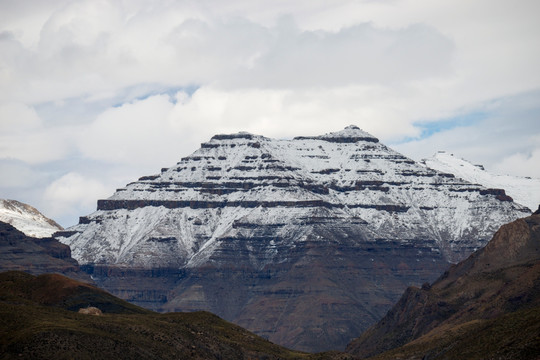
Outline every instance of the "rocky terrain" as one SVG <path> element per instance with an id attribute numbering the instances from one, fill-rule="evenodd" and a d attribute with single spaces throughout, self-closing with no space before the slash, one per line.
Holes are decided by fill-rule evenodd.
<path id="1" fill-rule="evenodd" d="M 6 223 L 10 224 L 27 235 L 38 238 L 49 237 L 57 231 L 64 229 L 54 221 L 46 217 L 33 207 L 15 200 L 0 199 L 0 221 Z"/>
<path id="2" fill-rule="evenodd" d="M 450 153 L 444 151 L 440 151 L 430 158 L 422 160 L 422 163 L 431 168 L 443 172 L 452 174 L 469 182 L 482 185 L 489 188 L 499 188 L 504 189 L 507 195 L 513 198 L 515 202 L 526 206 L 533 211 L 537 207 L 540 202 L 540 179 L 527 177 L 521 177 L 509 175 L 502 175 L 494 174 L 488 171 L 481 165 L 475 165 Z"/>
<path id="3" fill-rule="evenodd" d="M 506 359 L 537 359 L 540 352 L 540 208 L 534 215 L 503 226 L 486 246 L 458 264 L 453 266 L 431 285 L 426 284 L 421 288 L 409 287 L 399 301 L 382 320 L 349 345 L 347 351 L 362 358 L 380 354 L 376 359 L 475 359 L 499 358 Z"/>
<path id="4" fill-rule="evenodd" d="M 80 269 L 76 260 L 71 257 L 71 252 L 69 246 L 61 243 L 57 240 L 52 238 L 36 238 L 28 236 L 11 225 L 0 221 L 0 271 L 15 270 L 25 271 L 29 273 L 37 275 L 47 273 L 60 273 L 75 279 L 87 282 L 93 282 L 89 275 Z"/>
<path id="5" fill-rule="evenodd" d="M 217 135 L 188 157 L 155 175 L 145 176 L 121 189 L 107 199 L 99 200 L 97 212 L 80 218 L 79 224 L 57 234 L 56 238 L 71 247 L 74 256 L 99 285 L 114 294 L 144 307 L 162 311 L 208 310 L 282 345 L 305 351 L 318 351 L 344 348 L 349 341 L 383 316 L 407 286 L 432 281 L 451 263 L 461 260 L 486 243 L 500 225 L 530 213 L 528 209 L 515 203 L 500 189 L 487 188 L 426 167 L 411 160 L 380 143 L 378 139 L 353 126 L 338 132 L 319 136 L 280 140 L 244 133 Z"/>
<path id="6" fill-rule="evenodd" d="M 0 351 L 3 359 L 111 359 L 269 359 L 346 359 L 351 357 L 344 354 L 326 354 L 312 355 L 291 351 L 273 344 L 239 327 L 222 320 L 216 316 L 205 312 L 157 314 L 122 301 L 99 289 L 59 275 L 41 275 L 37 277 L 23 272 L 0 272 Z M 83 314 L 79 309 L 86 309 L 89 305 L 101 310 L 101 316 Z"/>

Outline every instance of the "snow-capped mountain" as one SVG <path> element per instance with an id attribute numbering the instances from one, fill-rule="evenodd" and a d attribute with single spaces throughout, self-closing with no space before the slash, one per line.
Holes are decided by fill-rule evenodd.
<path id="1" fill-rule="evenodd" d="M 503 190 L 487 188 L 423 166 L 383 145 L 378 139 L 354 126 L 350 126 L 341 131 L 319 136 L 280 140 L 244 133 L 214 136 L 191 155 L 156 175 L 146 176 L 118 190 L 110 198 L 98 201 L 97 211 L 80 219 L 79 224 L 56 236 L 71 247 L 73 256 L 91 272 L 99 285 L 115 294 L 147 307 L 164 310 L 208 310 L 283 345 L 309 351 L 343 348 L 348 341 L 383 316 L 407 286 L 434 280 L 449 263 L 458 261 L 485 244 L 499 226 L 529 213 L 528 209 L 511 201 Z"/>
<path id="2" fill-rule="evenodd" d="M 474 165 L 468 161 L 457 157 L 450 153 L 444 151 L 440 151 L 429 158 L 421 161 L 430 168 L 437 170 L 441 172 L 453 174 L 457 177 L 472 183 L 479 184 L 489 188 L 499 188 L 504 189 L 507 195 L 513 198 L 514 202 L 527 206 L 531 211 L 535 211 L 540 204 L 540 179 L 507 175 L 501 175 L 493 174 L 485 170 L 482 165 Z"/>
<path id="3" fill-rule="evenodd" d="M 343 218 L 355 218 L 365 222 L 365 228 L 378 238 L 394 238 L 397 232 L 400 239 L 414 239 L 420 234 L 435 241 L 435 247 L 451 261 L 461 260 L 472 249 L 483 245 L 482 240 L 493 233 L 497 226 L 524 214 L 524 209 L 509 201 L 502 190 L 486 188 L 424 167 L 379 143 L 376 138 L 351 125 L 343 131 L 315 137 L 299 137 L 292 140 L 276 140 L 246 133 L 215 136 L 200 149 L 171 168 L 162 169 L 159 175 L 145 176 L 121 189 L 108 199 L 98 201 L 98 211 L 81 219 L 80 224 L 68 229 L 75 234 L 63 240 L 73 247 L 74 256 L 83 263 L 101 263 L 151 267 L 156 264 L 195 267 L 209 261 L 212 254 L 223 243 L 221 239 L 243 231 L 241 224 L 280 224 L 282 234 L 297 233 L 298 219 L 320 212 L 333 214 Z M 175 248 L 174 253 L 161 254 L 164 243 Z M 273 262 L 270 250 L 269 257 L 252 265 L 261 266 L 266 261 Z M 303 234 L 298 234 L 295 241 L 301 240 Z"/>
<path id="4" fill-rule="evenodd" d="M 52 220 L 46 217 L 33 207 L 15 200 L 0 199 L 0 221 L 10 224 L 28 236 L 40 238 L 49 237 L 54 233 L 63 229 L 61 226 Z"/>

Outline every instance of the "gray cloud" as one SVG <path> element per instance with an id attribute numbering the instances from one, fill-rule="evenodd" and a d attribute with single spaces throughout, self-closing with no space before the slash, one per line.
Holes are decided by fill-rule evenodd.
<path id="1" fill-rule="evenodd" d="M 403 29 L 394 30 L 377 28 L 368 23 L 342 29 L 338 32 L 314 31 L 300 31 L 289 17 L 288 18 L 279 23 L 272 35 L 273 40 L 266 49 L 262 49 L 252 61 L 251 66 L 234 75 L 234 80 L 230 79 L 226 82 L 252 86 L 267 86 L 281 88 L 301 86 L 345 86 L 353 84 L 394 84 L 412 80 L 423 80 L 427 78 L 449 76 L 452 72 L 453 43 L 434 29 L 421 25 L 412 25 Z"/>
<path id="2" fill-rule="evenodd" d="M 179 20 L 157 29 L 149 28 L 146 35 L 137 28 L 149 20 L 137 18 L 121 23 L 123 17 L 112 3 L 103 9 L 92 6 L 74 6 L 55 12 L 42 28 L 37 48 L 26 48 L 11 34 L 5 34 L 3 43 L 4 63 L 14 73 L 4 88 L 4 98 L 36 103 L 103 93 L 114 94 L 129 86 L 153 83 L 157 86 L 184 86 L 217 83 L 227 87 L 263 87 L 286 88 L 302 86 L 340 86 L 360 83 L 371 84 L 389 84 L 451 75 L 452 70 L 453 43 L 434 28 L 417 24 L 400 29 L 380 29 L 369 23 L 344 28 L 336 32 L 322 30 L 312 31 L 299 29 L 291 16 L 283 17 L 273 26 L 267 27 L 240 18 L 211 22 L 195 19 Z M 113 14 L 103 18 L 102 12 Z"/>

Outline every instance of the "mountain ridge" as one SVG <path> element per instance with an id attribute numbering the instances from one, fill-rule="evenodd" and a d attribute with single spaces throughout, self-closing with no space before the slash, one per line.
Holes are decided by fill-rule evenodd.
<path id="1" fill-rule="evenodd" d="M 118 190 L 108 199 L 98 201 L 98 211 L 131 210 L 163 207 L 169 209 L 189 208 L 193 210 L 214 208 L 221 209 L 231 208 L 246 209 L 246 216 L 258 207 L 269 209 L 277 207 L 304 208 L 339 208 L 362 218 L 380 215 L 369 210 L 391 213 L 408 213 L 411 203 L 421 204 L 416 212 L 426 212 L 448 199 L 447 194 L 436 199 L 438 191 L 431 194 L 434 198 L 414 199 L 415 191 L 406 191 L 416 185 L 421 186 L 427 183 L 409 181 L 415 177 L 434 178 L 437 182 L 427 185 L 434 187 L 454 186 L 448 192 L 470 192 L 482 195 L 495 195 L 500 200 L 509 200 L 503 190 L 484 188 L 474 184 L 453 179 L 453 175 L 439 173 L 417 166 L 415 162 L 379 143 L 377 139 L 354 126 L 350 126 L 341 131 L 315 137 L 298 137 L 293 140 L 276 140 L 243 132 L 229 135 L 216 135 L 192 155 L 184 158 L 174 167 L 162 169 L 162 174 L 141 177 L 138 181 Z M 97 214 L 88 217 L 82 217 L 79 225 L 71 227 L 68 231 L 88 231 L 93 225 L 108 221 Z M 71 240 L 72 236 L 59 236 L 60 240 L 74 245 L 74 255 L 81 260 L 86 261 L 80 242 Z M 467 224 L 455 223 L 444 231 L 454 232 L 454 237 L 466 234 Z M 121 253 L 129 253 L 129 247 L 125 247 L 117 255 L 107 252 L 108 262 L 121 263 Z M 368 165 L 382 158 L 387 161 L 381 164 L 394 163 L 396 169 L 386 169 Z M 230 220 L 223 232 L 214 235 L 202 247 L 209 247 L 215 239 L 233 226 Z M 447 257 L 453 262 L 463 255 L 447 253 Z M 196 234 L 180 234 L 183 240 L 196 237 Z M 223 223 L 227 216 L 220 214 L 221 219 L 213 220 Z M 125 265 L 142 265 L 135 260 Z M 358 143 L 362 144 L 361 150 L 353 147 Z M 395 195 L 390 192 L 395 189 L 402 193 Z M 186 243 L 185 248 L 200 245 Z M 341 151 L 340 145 L 349 147 L 345 151 Z M 323 149 L 321 144 L 325 144 L 330 149 Z M 361 213 L 354 208 L 367 210 Z M 234 151 L 237 146 L 242 151 Z"/>
<path id="2" fill-rule="evenodd" d="M 16 200 L 0 199 L 0 221 L 11 224 L 12 225 L 29 236 L 40 238 L 49 237 L 57 231 L 63 230 L 63 228 L 53 220 L 46 217 L 35 208 L 29 205 Z"/>
<path id="3" fill-rule="evenodd" d="M 52 238 L 36 238 L 28 236 L 10 224 L 0 221 L 0 271 L 15 270 L 25 271 L 29 273 L 37 275 L 45 273 L 60 273 L 78 280 L 91 283 L 93 282 L 90 276 L 81 270 L 76 260 L 71 257 L 71 251 L 69 247 Z"/>
<path id="4" fill-rule="evenodd" d="M 73 255 L 101 286 L 114 294 L 154 310 L 169 311 L 208 310 L 283 345 L 306 351 L 318 351 L 343 348 L 352 338 L 383 316 L 407 286 L 433 280 L 450 263 L 458 261 L 483 245 L 501 224 L 521 216 L 529 210 L 511 201 L 502 189 L 489 189 L 425 167 L 396 152 L 354 125 L 343 130 L 323 135 L 281 140 L 245 133 L 215 135 L 199 149 L 170 168 L 163 168 L 159 174 L 144 176 L 120 189 L 107 199 L 99 200 L 97 212 L 80 218 L 79 224 L 56 234 L 60 241 L 71 246 Z"/>
<path id="5" fill-rule="evenodd" d="M 535 178 L 493 174 L 488 171 L 481 165 L 475 165 L 466 160 L 445 151 L 439 151 L 430 158 L 424 159 L 420 162 L 431 168 L 443 172 L 450 173 L 456 176 L 472 183 L 477 183 L 489 188 L 500 188 L 505 189 L 506 193 L 516 202 L 526 206 L 533 212 L 540 202 L 540 179 Z"/>
<path id="6" fill-rule="evenodd" d="M 540 345 L 538 341 L 539 329 L 523 319 L 524 313 L 532 319 L 539 319 L 540 312 L 540 210 L 533 215 L 502 226 L 487 245 L 463 261 L 453 266 L 431 285 L 426 284 L 421 288 L 409 287 L 401 298 L 382 320 L 368 330 L 348 346 L 347 351 L 362 358 L 380 354 L 377 358 L 394 358 L 399 354 L 402 359 L 417 358 L 420 353 L 435 359 L 447 352 L 454 353 L 449 358 L 459 358 L 451 349 L 452 337 L 457 336 L 453 346 L 458 346 L 456 342 L 464 343 L 468 334 L 480 339 L 476 345 L 471 344 L 466 353 L 485 358 L 506 353 L 514 353 L 513 358 L 536 358 Z M 495 337 L 500 344 L 478 335 L 462 331 L 473 331 L 478 327 Z M 510 336 L 511 340 L 500 339 L 501 330 L 505 328 L 512 329 L 506 332 L 518 331 L 522 339 Z M 515 328 L 516 323 L 528 326 L 529 332 L 524 328 Z"/>

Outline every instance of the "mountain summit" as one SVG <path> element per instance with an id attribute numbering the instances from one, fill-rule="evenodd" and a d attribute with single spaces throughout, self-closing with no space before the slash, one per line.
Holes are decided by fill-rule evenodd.
<path id="1" fill-rule="evenodd" d="M 353 143 L 361 141 L 378 143 L 379 141 L 377 138 L 366 132 L 362 130 L 358 127 L 354 125 L 351 125 L 340 131 L 336 132 L 332 132 L 324 135 L 309 137 L 295 137 L 294 140 L 304 140 L 308 139 L 317 140 L 322 140 L 330 142 L 348 142 Z"/>
<path id="2" fill-rule="evenodd" d="M 29 236 L 40 238 L 49 237 L 55 232 L 64 229 L 54 221 L 46 217 L 36 209 L 31 206 L 15 200 L 0 199 L 0 221 L 11 224 L 16 228 Z"/>
<path id="3" fill-rule="evenodd" d="M 121 189 L 108 199 L 98 201 L 97 211 L 80 219 L 79 224 L 57 235 L 59 240 L 71 246 L 74 257 L 92 273 L 98 284 L 113 293 L 149 308 L 164 310 L 208 310 L 281 344 L 303 350 L 315 351 L 339 348 L 383 316 L 407 286 L 433 280 L 450 263 L 457 262 L 485 244 L 499 226 L 529 213 L 523 206 L 513 203 L 503 190 L 486 188 L 425 167 L 381 144 L 378 139 L 353 125 L 341 131 L 319 136 L 298 137 L 291 140 L 277 140 L 247 133 L 215 135 L 197 151 L 156 175 L 145 176 Z"/>

